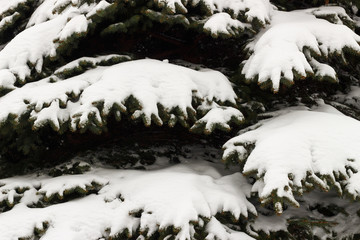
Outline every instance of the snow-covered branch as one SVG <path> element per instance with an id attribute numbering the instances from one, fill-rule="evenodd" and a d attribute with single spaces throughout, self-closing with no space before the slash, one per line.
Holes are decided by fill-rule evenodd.
<path id="1" fill-rule="evenodd" d="M 248 174 L 256 173 L 257 180 L 252 190 L 257 193 L 263 203 L 269 202 L 279 203 L 277 211 L 282 212 L 281 205 L 284 201 L 288 201 L 299 207 L 299 203 L 295 199 L 294 193 L 300 194 L 316 186 L 327 191 L 332 187 L 341 193 L 349 193 L 355 198 L 359 198 L 360 185 L 356 183 L 357 171 L 360 167 L 360 136 L 356 133 L 360 131 L 360 123 L 356 120 L 341 114 L 297 110 L 260 122 L 257 128 L 244 133 L 230 140 L 224 145 L 225 151 L 223 157 L 225 161 L 239 161 L 244 163 L 243 173 Z"/>

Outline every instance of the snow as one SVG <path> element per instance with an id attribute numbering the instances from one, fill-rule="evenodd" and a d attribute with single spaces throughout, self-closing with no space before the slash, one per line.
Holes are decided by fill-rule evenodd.
<path id="1" fill-rule="evenodd" d="M 360 87 L 358 86 L 351 86 L 349 92 L 345 94 L 343 93 L 339 93 L 335 96 L 335 100 L 336 98 L 338 102 L 342 102 L 351 106 L 357 109 L 360 109 Z"/>
<path id="2" fill-rule="evenodd" d="M 111 4 L 104 0 L 101 1 L 90 11 L 86 14 L 87 19 L 88 18 L 94 15 L 98 12 L 105 9 L 111 5 Z"/>
<path id="3" fill-rule="evenodd" d="M 32 175 L 0 180 L 3 185 L 0 189 L 0 195 L 13 190 L 18 186 L 25 186 L 28 190 L 18 196 L 22 199 L 10 210 L 0 214 L 0 224 L 3 228 L 0 232 L 0 238 L 12 240 L 21 237 L 32 237 L 35 226 L 41 228 L 43 222 L 47 222 L 49 226 L 41 239 L 48 240 L 66 239 L 87 240 L 97 239 L 108 236 L 113 237 L 127 229 L 131 234 L 138 229 L 149 236 L 159 229 L 164 229 L 170 225 L 180 229 L 175 239 L 189 239 L 193 237 L 193 224 L 189 221 L 202 222 L 200 216 L 211 219 L 206 228 L 208 233 L 207 239 L 214 239 L 214 236 L 230 239 L 237 239 L 241 236 L 245 239 L 253 239 L 244 233 L 234 231 L 221 224 L 214 216 L 219 212 L 229 211 L 238 219 L 240 215 L 247 216 L 249 212 L 256 214 L 255 208 L 247 199 L 250 195 L 250 186 L 240 173 L 230 173 L 223 175 L 215 169 L 215 165 L 204 161 L 194 161 L 190 163 L 184 163 L 173 166 L 148 171 L 132 170 L 119 170 L 93 167 L 91 171 L 80 175 L 67 175 L 51 178 L 44 175 Z M 29 208 L 28 205 L 33 205 L 35 201 L 39 201 L 48 194 L 61 193 L 76 186 L 84 186 L 94 181 L 100 183 L 102 187 L 98 194 L 93 194 L 67 202 L 51 205 L 44 208 Z M 131 213 L 138 212 L 142 210 L 141 216 L 137 217 Z M 37 190 L 39 185 L 41 189 Z"/>
<path id="4" fill-rule="evenodd" d="M 11 89 L 15 89 L 14 84 L 16 80 L 16 78 L 9 70 L 5 69 L 1 70 L 0 71 L 0 85 L 2 88 Z"/>
<path id="5" fill-rule="evenodd" d="M 5 25 L 10 23 L 12 22 L 14 18 L 18 17 L 20 14 L 17 12 L 13 13 L 12 15 L 2 18 L 0 22 L 0 29 L 4 27 Z"/>
<path id="6" fill-rule="evenodd" d="M 9 71 L 23 80 L 31 74 L 31 70 L 27 64 L 29 62 L 36 64 L 36 69 L 41 72 L 43 59 L 47 55 L 55 55 L 55 45 L 53 41 L 66 23 L 68 17 L 64 16 L 35 26 L 20 33 L 8 43 L 0 53 L 0 69 L 8 70 Z M 5 85 L 4 87 L 8 88 L 10 87 Z"/>
<path id="7" fill-rule="evenodd" d="M 94 10 L 96 11 L 105 7 L 104 2 L 89 4 L 81 1 L 59 0 L 44 0 L 31 16 L 27 24 L 27 28 L 10 41 L 0 52 L 0 71 L 6 71 L 7 78 L 1 82 L 0 88 L 13 89 L 15 83 L 10 75 L 11 73 L 17 78 L 20 83 L 24 83 L 28 77 L 29 78 L 34 67 L 37 72 L 42 72 L 44 57 L 56 57 L 56 50 L 61 42 L 65 40 L 73 34 L 81 34 L 86 33 L 91 20 L 87 19 L 85 15 Z M 0 27 L 14 17 L 18 13 L 14 13 L 13 15 L 5 17 L 0 23 Z M 59 14 L 58 9 L 64 6 L 68 6 Z M 18 1 L 8 1 L 11 2 L 20 2 Z"/>
<path id="8" fill-rule="evenodd" d="M 227 13 L 217 13 L 213 15 L 212 15 L 205 23 L 203 28 L 208 31 L 213 35 L 217 36 L 219 34 L 232 35 L 236 35 L 237 32 L 244 29 L 246 25 L 239 21 L 240 20 L 232 19 L 231 16 Z"/>
<path id="9" fill-rule="evenodd" d="M 90 175 L 70 175 L 65 178 L 63 177 L 48 179 L 44 182 L 38 183 L 42 187 L 37 192 L 44 195 L 44 197 L 49 198 L 55 194 L 59 197 L 64 197 L 64 192 L 69 189 L 73 189 L 78 188 L 83 189 L 85 192 L 87 187 L 91 187 L 95 183 L 100 185 L 104 185 L 108 183 L 108 180 L 101 177 L 94 176 Z"/>
<path id="10" fill-rule="evenodd" d="M 318 19 L 311 13 L 317 11 L 299 10 L 291 12 L 274 11 L 272 15 L 271 24 L 259 33 L 252 42 L 249 43 L 247 47 L 251 55 L 248 60 L 243 61 L 242 75 L 243 73 L 246 79 L 251 80 L 257 79 L 260 84 L 270 80 L 274 91 L 278 91 L 282 79 L 292 82 L 297 78 L 304 78 L 314 73 L 319 76 L 329 76 L 336 79 L 335 71 L 332 67 L 324 63 L 320 63 L 316 60 L 318 56 L 328 57 L 332 54 L 341 54 L 344 48 L 346 47 L 356 52 L 360 52 L 360 47 L 358 43 L 360 41 L 360 37 L 347 27 L 343 25 L 334 24 L 322 19 Z M 337 11 L 339 8 L 326 7 L 328 11 L 332 10 Z M 311 50 L 310 54 L 304 53 L 304 47 Z"/>
<path id="11" fill-rule="evenodd" d="M 36 8 L 34 12 L 31 16 L 27 24 L 27 28 L 31 28 L 30 27 L 58 17 L 72 11 L 76 11 L 78 15 L 83 14 L 87 17 L 90 12 L 93 12 L 100 8 L 104 7 L 104 0 L 98 3 L 94 3 L 90 4 L 85 1 L 71 0 L 43 0 L 40 6 Z M 60 8 L 67 6 L 62 12 L 59 12 Z"/>
<path id="12" fill-rule="evenodd" d="M 328 65 L 319 62 L 313 58 L 311 58 L 311 59 L 309 62 L 315 71 L 315 76 L 322 78 L 323 77 L 327 76 L 334 80 L 335 81 L 337 81 L 337 75 L 334 69 Z"/>
<path id="13" fill-rule="evenodd" d="M 40 5 L 36 9 L 31 16 L 27 24 L 27 28 L 31 27 L 31 26 L 39 24 L 52 19 L 59 15 L 53 10 L 55 10 L 54 7 L 57 1 L 58 0 L 43 0 Z"/>
<path id="14" fill-rule="evenodd" d="M 230 229 L 222 224 L 214 217 L 212 217 L 206 228 L 209 233 L 205 239 L 206 240 L 226 239 L 229 240 L 236 240 L 240 239 L 245 240 L 253 240 L 255 239 L 246 234 L 242 232 L 236 232 Z"/>
<path id="15" fill-rule="evenodd" d="M 8 1 L 10 0 L 0 0 L 0 15 L 1 15 L 8 11 L 12 9 L 15 9 L 19 4 L 23 4 L 27 2 L 29 0 L 14 0 Z"/>
<path id="16" fill-rule="evenodd" d="M 339 198 L 338 194 L 334 191 L 326 192 L 322 192 L 317 189 L 298 198 L 298 201 L 303 203 L 299 208 L 288 207 L 280 217 L 274 214 L 269 214 L 269 210 L 256 205 L 258 212 L 258 216 L 256 220 L 250 223 L 251 228 L 256 232 L 263 231 L 268 234 L 271 232 L 284 231 L 286 232 L 290 221 L 299 220 L 312 221 L 327 222 L 330 226 L 326 226 L 330 231 L 320 228 L 316 229 L 316 227 L 312 228 L 312 233 L 320 239 L 326 239 L 333 238 L 333 231 L 337 234 L 335 239 L 345 239 L 358 233 L 358 219 L 357 212 L 360 206 L 358 202 L 352 202 L 347 199 Z M 328 216 L 322 214 L 315 208 L 318 206 L 326 207 L 331 205 L 336 206 L 343 211 L 341 211 L 332 215 Z"/>
<path id="17" fill-rule="evenodd" d="M 348 168 L 360 169 L 360 136 L 353 132 L 360 132 L 360 123 L 355 119 L 335 113 L 296 110 L 261 122 L 257 129 L 251 130 L 229 140 L 224 146 L 225 150 L 224 159 L 237 152 L 240 156 L 239 161 L 245 161 L 243 172 L 248 173 L 255 172 L 260 181 L 264 181 L 263 184 L 255 184 L 253 191 L 258 193 L 263 202 L 271 200 L 273 191 L 279 197 L 288 200 L 298 207 L 299 203 L 295 199 L 293 194 L 296 190 L 302 192 L 305 188 L 302 181 L 315 183 L 325 190 L 330 188 L 331 182 L 338 191 L 342 192 L 345 184 L 350 183 L 353 189 L 360 190 L 360 185 L 349 176 Z M 247 147 L 251 144 L 255 144 L 254 150 L 248 152 Z M 344 176 L 345 180 L 340 182 L 339 175 Z M 323 176 L 328 176 L 331 181 L 324 180 Z M 351 194 L 358 194 L 352 189 Z M 248 155 L 247 159 L 242 159 Z"/>
<path id="18" fill-rule="evenodd" d="M 333 194 L 335 189 L 340 194 L 350 195 L 354 200 L 360 200 L 360 149 L 360 122 L 344 115 L 334 108 L 318 100 L 318 107 L 308 108 L 300 106 L 264 114 L 259 117 L 273 116 L 244 130 L 225 144 L 224 159 L 235 155 L 244 166 L 240 172 L 221 169 L 214 163 L 193 160 L 173 166 L 166 164 L 146 167 L 147 171 L 117 169 L 95 166 L 83 175 L 65 175 L 52 178 L 41 173 L 0 179 L 0 239 L 34 238 L 34 230 L 44 230 L 43 240 L 75 240 L 108 239 L 126 231 L 131 235 L 144 234 L 137 239 L 143 239 L 172 225 L 178 231 L 164 239 L 193 239 L 196 226 L 205 230 L 207 240 L 224 239 L 254 239 L 230 224 L 225 224 L 216 217 L 218 213 L 230 212 L 237 221 L 242 216 L 250 220 L 239 224 L 250 225 L 247 232 L 262 231 L 268 233 L 287 229 L 290 220 L 297 218 L 323 219 L 321 212 L 309 208 L 317 204 L 335 204 L 345 208 L 349 215 L 339 214 L 325 219 L 330 222 L 347 223 L 334 225 L 333 230 L 341 236 L 358 233 L 358 215 L 359 203 L 349 203 Z M 85 33 L 93 15 L 112 5 L 104 0 L 90 4 L 79 0 L 41 0 L 27 23 L 26 29 L 9 42 L 0 52 L 0 88 L 13 90 L 0 97 L 0 124 L 12 119 L 11 124 L 16 124 L 26 115 L 34 130 L 49 124 L 55 130 L 60 132 L 64 125 L 75 131 L 85 129 L 90 125 L 105 126 L 108 115 L 129 116 L 133 119 L 141 119 L 146 125 L 185 121 L 194 124 L 190 129 L 209 134 L 216 129 L 231 130 L 231 124 L 242 122 L 245 116 L 236 108 L 237 97 L 229 80 L 221 72 L 205 69 L 198 71 L 172 64 L 167 60 L 161 61 L 145 59 L 101 67 L 101 62 L 126 55 L 116 55 L 79 58 L 59 68 L 49 77 L 19 86 L 30 78 L 32 71 L 42 72 L 44 59 L 56 56 L 57 45 L 72 35 Z M 343 60 L 343 49 L 348 48 L 360 53 L 360 37 L 345 25 L 353 22 L 342 7 L 329 6 L 288 12 L 276 11 L 268 0 L 154 0 L 161 8 L 165 7 L 173 13 L 183 13 L 205 7 L 210 11 L 205 19 L 192 19 L 200 22 L 204 29 L 215 37 L 219 35 L 235 35 L 257 21 L 266 26 L 247 46 L 249 57 L 243 64 L 242 72 L 248 80 L 256 80 L 260 83 L 270 82 L 276 92 L 284 79 L 291 82 L 299 78 L 314 76 L 319 79 L 329 78 L 337 82 L 336 70 L 325 61 L 334 55 Z M 360 110 L 360 86 L 352 86 L 348 93 L 334 97 Z M 272 202 L 282 217 L 275 216 L 258 206 L 255 198 L 249 199 L 252 193 L 258 194 L 261 203 Z M 0 14 L 13 9 L 26 0 L 0 0 Z M 67 78 L 63 74 L 81 66 L 83 62 L 91 63 L 93 68 L 75 76 Z M 20 13 L 16 12 L 1 19 L 0 29 Z M 298 197 L 313 186 L 318 186 L 329 193 L 315 191 Z M 321 228 L 313 231 L 323 238 L 333 237 Z M 140 105 L 135 109 L 129 108 L 130 99 L 135 99 Z M 255 174 L 253 186 L 244 176 Z M 283 202 L 292 202 L 298 209 L 288 206 Z M 79 194 L 77 199 L 69 199 L 72 193 Z M 162 117 L 162 108 L 168 116 Z M 203 154 L 210 154 L 207 150 L 202 149 Z M 331 16 L 330 20 L 319 19 Z M 255 220 L 251 215 L 259 215 Z"/>
<path id="19" fill-rule="evenodd" d="M 354 22 L 347 14 L 344 8 L 337 6 L 320 6 L 322 7 L 314 8 L 310 8 L 305 10 L 305 12 L 310 13 L 316 16 L 317 17 L 321 18 L 321 17 L 325 18 L 326 17 L 331 16 L 332 19 L 334 23 L 339 24 L 344 24 L 343 21 L 344 20 L 348 21 L 349 22 Z"/>
<path id="20" fill-rule="evenodd" d="M 165 7 L 172 11 L 172 13 L 176 13 L 177 8 L 178 9 L 182 12 L 187 12 L 187 10 L 181 1 L 182 0 L 154 0 L 158 5 L 160 7 Z"/>
<path id="21" fill-rule="evenodd" d="M 229 124 L 229 123 L 234 120 L 236 122 L 240 122 L 244 120 L 244 116 L 243 115 L 238 109 L 231 107 L 229 107 L 211 106 L 211 109 L 205 115 L 205 116 L 198 120 L 190 130 L 193 130 L 201 126 L 201 125 L 205 125 L 204 130 L 204 134 L 208 134 L 214 131 L 214 129 L 218 127 L 222 129 L 226 129 L 228 131 L 232 130 Z"/>
<path id="22" fill-rule="evenodd" d="M 41 72 L 43 65 L 43 61 L 45 57 L 56 56 L 56 52 L 57 44 L 53 41 L 59 38 L 63 40 L 75 32 L 82 31 L 86 31 L 88 22 L 83 15 L 78 15 L 73 12 L 69 12 L 69 13 L 61 15 L 56 18 L 29 28 L 20 33 L 8 43 L 0 53 L 0 68 L 2 71 L 6 71 L 18 77 L 21 81 L 25 81 L 25 78 L 30 76 L 32 68 L 28 65 L 29 62 L 34 64 L 37 72 Z M 13 88 L 14 83 L 8 80 L 3 83 L 7 83 L 7 85 L 2 85 L 1 88 Z M 68 22 L 69 17 L 71 20 Z"/>
<path id="23" fill-rule="evenodd" d="M 243 15 L 243 11 L 248 22 L 252 22 L 255 18 L 263 24 L 264 24 L 270 20 L 271 10 L 272 12 L 273 7 L 268 0 L 196 0 L 191 2 L 178 0 L 154 0 L 161 7 L 165 7 L 169 9 L 173 14 L 179 11 L 184 13 L 188 11 L 187 7 L 196 7 L 200 5 L 206 8 L 213 14 L 217 12 L 224 12 L 227 10 L 233 11 L 235 19 L 239 15 Z"/>
<path id="24" fill-rule="evenodd" d="M 82 62 L 85 62 L 90 63 L 94 66 L 99 64 L 99 63 L 108 61 L 114 58 L 120 58 L 129 60 L 131 59 L 130 57 L 126 55 L 110 54 L 111 55 L 106 55 L 94 57 L 83 57 L 70 62 L 63 66 L 57 69 L 54 73 L 56 75 L 60 75 L 64 72 L 70 71 L 75 68 L 80 67 Z"/>
<path id="25" fill-rule="evenodd" d="M 354 19 L 356 27 L 360 27 L 360 17 L 356 16 L 354 16 Z"/>
<path id="26" fill-rule="evenodd" d="M 84 15 L 80 15 L 73 17 L 65 26 L 61 31 L 59 34 L 58 38 L 60 41 L 64 41 L 65 39 L 69 37 L 73 34 L 77 34 L 84 33 L 87 31 L 89 22 Z"/>
<path id="27" fill-rule="evenodd" d="M 347 96 L 349 99 L 352 98 L 359 98 L 360 96 L 360 87 L 358 86 L 353 86 L 352 85 L 351 90 L 347 95 Z"/>
<path id="28" fill-rule="evenodd" d="M 60 126 L 70 120 L 72 130 L 85 127 L 90 123 L 89 119 L 94 113 L 97 123 L 103 123 L 102 116 L 106 116 L 110 113 L 114 106 L 118 106 L 120 111 L 128 111 L 125 102 L 131 95 L 138 101 L 141 107 L 133 113 L 133 118 L 143 118 L 145 125 L 150 125 L 154 116 L 161 125 L 163 120 L 159 117 L 158 104 L 162 105 L 166 111 L 170 113 L 176 109 L 175 116 L 188 118 L 188 111 L 196 111 L 192 104 L 193 99 L 203 102 L 214 102 L 222 103 L 227 102 L 235 103 L 236 95 L 233 90 L 231 84 L 225 76 L 219 72 L 205 69 L 198 71 L 156 60 L 145 59 L 117 64 L 109 67 L 98 67 L 77 76 L 68 79 L 62 80 L 55 76 L 52 77 L 53 82 L 48 78 L 32 83 L 28 83 L 24 87 L 16 89 L 0 99 L 0 122 L 6 121 L 11 113 L 17 118 L 30 111 L 31 119 L 34 123 L 34 128 L 42 127 L 45 123 L 50 123 L 55 130 L 59 130 Z M 241 117 L 241 113 L 235 109 L 220 112 L 225 114 L 223 119 L 215 114 L 210 114 L 215 120 L 210 120 L 210 115 L 204 119 L 214 123 L 223 120 L 225 125 L 231 116 Z M 80 96 L 80 100 L 75 102 L 69 101 L 71 95 Z M 103 102 L 103 108 L 99 109 L 95 104 Z"/>
<path id="29" fill-rule="evenodd" d="M 263 230 L 266 234 L 283 230 L 287 232 L 289 222 L 299 220 L 335 223 L 328 232 L 321 228 L 313 229 L 313 233 L 321 239 L 332 236 L 332 231 L 336 233 L 338 238 L 342 239 L 358 233 L 358 217 L 356 212 L 360 209 L 360 202 L 354 202 L 339 197 L 335 191 L 323 192 L 315 190 L 296 198 L 302 205 L 298 208 L 287 206 L 281 216 L 277 216 L 269 209 L 260 206 L 258 201 L 254 198 L 248 199 L 252 187 L 244 177 L 239 173 L 235 167 L 228 170 L 219 162 L 212 163 L 205 160 L 202 156 L 206 152 L 215 152 L 220 154 L 220 150 L 209 146 L 204 143 L 205 148 L 197 146 L 188 146 L 191 150 L 191 157 L 185 159 L 180 156 L 182 163 L 175 165 L 168 163 L 168 159 L 158 158 L 154 165 L 145 166 L 147 170 L 113 169 L 108 167 L 100 166 L 98 157 L 104 156 L 104 152 L 95 150 L 89 155 L 77 156 L 76 161 L 84 159 L 91 162 L 96 161 L 91 166 L 90 171 L 80 175 L 65 175 L 53 178 L 41 173 L 14 177 L 0 180 L 0 205 L 3 199 L 8 198 L 8 193 L 12 192 L 15 198 L 14 207 L 10 210 L 2 211 L 0 206 L 0 224 L 7 230 L 0 232 L 0 239 L 16 239 L 20 236 L 32 236 L 35 227 L 42 230 L 44 221 L 48 223 L 48 227 L 42 239 L 87 239 L 106 239 L 126 229 L 133 235 L 138 234 L 141 226 L 148 226 L 158 232 L 161 223 L 166 222 L 172 225 L 178 219 L 183 227 L 178 233 L 168 235 L 168 239 L 174 238 L 181 239 L 185 236 L 193 236 L 195 224 L 205 231 L 204 238 L 208 240 L 213 239 L 226 239 L 230 240 L 247 239 L 253 239 L 248 234 L 257 239 L 257 233 Z M 257 207 L 257 217 L 248 216 L 246 221 L 241 220 L 241 224 L 246 224 L 247 234 L 239 230 L 236 224 L 223 223 L 211 213 L 207 219 L 199 215 L 197 221 L 187 222 L 194 210 L 199 213 L 205 208 L 216 209 L 221 213 L 221 208 L 211 207 L 216 205 L 225 206 L 227 199 L 238 206 L 250 203 L 247 212 L 254 213 L 250 209 Z M 69 191 L 64 191 L 66 189 L 92 185 L 93 181 L 97 182 L 100 186 L 95 193 L 73 199 L 67 199 Z M 315 206 L 336 205 L 341 211 L 330 216 L 323 215 Z M 55 201 L 61 192 L 65 192 L 59 204 Z M 44 208 L 35 207 L 38 202 L 46 203 Z M 166 221 L 167 211 L 175 217 Z M 52 200 L 45 201 L 47 196 L 53 194 Z M 91 154 L 95 154 L 95 158 L 89 158 Z M 19 189 L 26 190 L 23 194 Z M 146 201 L 148 195 L 150 201 Z M 176 193 L 181 190 L 182 194 Z"/>

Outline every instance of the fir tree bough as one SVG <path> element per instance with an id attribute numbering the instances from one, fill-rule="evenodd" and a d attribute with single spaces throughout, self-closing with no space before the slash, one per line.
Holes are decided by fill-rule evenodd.
<path id="1" fill-rule="evenodd" d="M 360 1 L 284 0 L 128 0 L 2 0 L 0 7 L 0 239 L 85 240 L 133 239 L 226 240 L 252 239 L 359 239 L 360 159 L 360 18 Z"/>

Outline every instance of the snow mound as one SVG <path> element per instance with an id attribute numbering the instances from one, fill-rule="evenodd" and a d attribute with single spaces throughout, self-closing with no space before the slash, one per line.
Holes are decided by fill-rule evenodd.
<path id="1" fill-rule="evenodd" d="M 173 227 L 173 231 L 167 232 L 168 236 L 180 240 L 193 239 L 196 227 L 204 228 L 208 239 L 236 239 L 240 236 L 246 239 L 252 239 L 246 234 L 232 230 L 221 224 L 215 217 L 216 213 L 229 212 L 237 219 L 241 216 L 248 216 L 248 212 L 256 214 L 255 208 L 247 199 L 250 195 L 250 186 L 240 172 L 222 176 L 210 163 L 204 161 L 195 163 L 185 163 L 161 169 L 149 171 L 104 169 L 95 167 L 89 172 L 82 175 L 66 175 L 54 178 L 33 175 L 0 180 L 0 193 L 5 192 L 16 191 L 18 186 L 23 186 L 24 190 L 18 193 L 20 200 L 13 208 L 5 212 L 0 213 L 1 239 L 17 239 L 21 237 L 34 237 L 34 229 L 42 239 L 95 240 L 102 238 L 116 237 L 125 234 L 129 236 L 143 235 L 147 237 L 153 236 L 156 232 Z M 99 181 L 105 185 L 95 194 L 91 194 L 84 197 L 55 204 L 42 208 L 36 207 L 37 202 L 41 201 L 38 196 L 43 195 L 45 190 L 49 193 L 63 192 L 65 187 L 68 191 L 77 186 L 87 184 L 92 181 Z"/>
<path id="2" fill-rule="evenodd" d="M 227 162 L 234 157 L 236 161 L 244 162 L 243 173 L 247 174 L 256 173 L 257 180 L 253 187 L 252 191 L 257 192 L 262 202 L 272 201 L 280 214 L 281 210 L 281 203 L 286 200 L 297 206 L 300 204 L 294 199 L 294 193 L 300 194 L 316 185 L 327 191 L 332 186 L 341 193 L 345 191 L 359 198 L 360 187 L 359 182 L 354 180 L 357 175 L 353 175 L 360 169 L 360 135 L 355 133 L 360 132 L 360 122 L 344 115 L 324 112 L 304 111 L 294 111 L 260 122 L 257 128 L 242 134 L 228 141 L 224 146 L 225 150 L 223 157 Z"/>
<path id="3" fill-rule="evenodd" d="M 228 11 L 233 13 L 235 18 L 239 15 L 244 15 L 247 21 L 247 22 L 258 21 L 264 25 L 266 22 L 270 21 L 270 17 L 271 11 L 273 7 L 268 0 L 198 0 L 192 1 L 170 0 L 154 0 L 159 6 L 167 9 L 171 13 L 178 13 L 176 12 L 184 13 L 188 13 L 188 8 L 201 6 L 207 9 L 209 13 L 213 14 L 217 12 L 223 12 Z"/>
<path id="4" fill-rule="evenodd" d="M 250 54 L 249 59 L 243 62 L 242 73 L 248 81 L 252 81 L 257 80 L 259 84 L 270 83 L 275 92 L 279 89 L 280 83 L 291 84 L 295 79 L 304 78 L 314 74 L 321 79 L 327 78 L 337 82 L 337 77 L 335 71 L 329 64 L 319 62 L 325 60 L 332 55 L 340 56 L 344 59 L 343 53 L 344 49 L 352 51 L 359 55 L 360 51 L 360 37 L 349 28 L 342 24 L 339 20 L 344 19 L 338 7 L 323 8 L 288 12 L 274 11 L 272 17 L 270 25 L 259 33 L 252 42 L 248 44 L 247 48 Z M 336 24 L 331 23 L 327 20 L 315 18 L 326 14 L 335 14 L 339 19 Z"/>
<path id="5" fill-rule="evenodd" d="M 236 95 L 232 88 L 231 84 L 225 76 L 219 72 L 205 69 L 198 71 L 155 60 L 146 59 L 122 63 L 107 67 L 101 66 L 76 76 L 63 80 L 55 76 L 32 83 L 27 84 L 21 88 L 17 88 L 0 99 L 0 122 L 4 122 L 11 118 L 15 123 L 20 121 L 21 117 L 29 113 L 33 128 L 37 129 L 49 123 L 57 131 L 63 131 L 69 128 L 73 131 L 84 129 L 100 128 L 106 125 L 106 117 L 112 113 L 119 121 L 121 116 L 128 115 L 133 119 L 142 119 L 147 127 L 153 122 L 160 125 L 167 121 L 171 127 L 177 122 L 185 126 L 189 123 L 196 121 L 197 107 L 204 103 L 232 104 L 236 104 Z M 209 112 L 206 117 L 200 120 L 201 122 L 208 121 L 210 125 L 227 126 L 230 121 L 237 120 L 242 120 L 242 114 L 237 110 L 232 108 L 225 110 L 218 110 L 216 114 Z M 207 128 L 213 130 L 217 126 Z M 219 105 L 213 104 L 216 109 Z"/>

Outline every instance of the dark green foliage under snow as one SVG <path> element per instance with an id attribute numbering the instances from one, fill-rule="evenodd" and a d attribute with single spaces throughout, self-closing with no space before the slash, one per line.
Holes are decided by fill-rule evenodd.
<path id="1" fill-rule="evenodd" d="M 198 175 L 210 175 L 214 185 L 221 178 L 238 173 L 246 174 L 246 178 L 240 179 L 245 210 L 237 215 L 226 209 L 227 203 L 207 216 L 199 214 L 197 221 L 192 220 L 184 227 L 140 224 L 158 213 L 147 212 L 145 204 L 129 212 L 129 226 L 120 228 L 118 232 L 110 228 L 103 230 L 103 239 L 223 239 L 236 239 L 240 232 L 257 239 L 319 239 L 325 235 L 328 239 L 360 239 L 360 231 L 354 227 L 360 223 L 359 190 L 355 184 L 360 167 L 359 150 L 342 166 L 324 171 L 316 169 L 316 144 L 308 148 L 313 157 L 312 169 L 297 175 L 290 172 L 285 181 L 290 183 L 282 189 L 273 188 L 271 193 L 262 195 L 271 181 L 266 178 L 267 163 L 255 165 L 261 160 L 251 157 L 265 140 L 276 143 L 279 139 L 255 137 L 250 133 L 260 131 L 273 118 L 284 116 L 293 111 L 304 111 L 343 114 L 360 121 L 360 35 L 360 1 L 328 1 L 306 0 L 292 1 L 178 0 L 62 0 L 19 0 L 0 6 L 0 97 L 0 179 L 23 174 L 32 174 L 33 182 L 27 184 L 13 180 L 0 181 L 0 221 L 3 212 L 11 212 L 18 203 L 35 210 L 103 196 L 116 178 L 106 179 L 102 174 L 112 168 L 139 174 L 184 165 L 189 172 L 188 162 L 204 161 L 222 174 L 217 177 L 195 168 Z M 32 239 L 44 239 L 52 223 L 46 219 L 35 224 Z M 65 183 L 61 191 L 53 191 L 48 182 L 73 176 L 73 182 Z M 126 205 L 130 199 L 120 193 L 113 199 L 104 199 L 105 203 L 116 201 Z M 352 133 L 352 145 L 357 144 L 359 132 Z M 250 131 L 249 139 L 235 140 Z M 224 151 L 223 166 L 218 164 Z M 213 229 L 222 229 L 223 235 Z M 356 152 L 353 148 L 345 152 Z"/>

